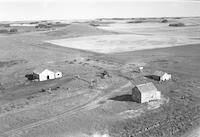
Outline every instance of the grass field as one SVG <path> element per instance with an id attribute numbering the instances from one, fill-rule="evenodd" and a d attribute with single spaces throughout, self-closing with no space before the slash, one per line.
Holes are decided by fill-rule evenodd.
<path id="1" fill-rule="evenodd" d="M 142 137 L 150 136 L 157 137 L 185 137 L 198 136 L 200 117 L 200 58 L 199 54 L 200 48 L 199 18 L 166 18 L 168 23 L 162 23 L 160 18 L 147 18 L 145 19 L 108 19 L 80 21 L 68 24 L 61 27 L 47 28 L 37 31 L 32 27 L 24 26 L 18 27 L 19 31 L 15 34 L 0 34 L 0 124 L 0 136 L 5 137 L 64 137 L 68 136 L 73 137 Z M 131 97 L 132 88 L 136 82 L 142 81 L 153 82 L 162 94 L 162 100 L 141 104 L 134 102 Z M 37 67 L 43 67 L 51 69 L 57 69 L 63 72 L 64 78 L 42 82 L 30 81 L 26 79 L 25 75 L 31 73 Z M 152 73 L 156 70 L 161 70 L 172 74 L 172 80 L 162 83 L 143 77 Z M 185 27 L 169 27 L 169 23 L 183 22 Z M 105 69 L 110 75 L 110 77 L 101 78 L 100 75 Z M 145 66 L 142 73 L 134 71 L 137 66 Z M 97 84 L 91 89 L 90 85 L 91 80 L 97 80 Z M 76 78 L 75 75 L 79 75 L 81 79 Z"/>

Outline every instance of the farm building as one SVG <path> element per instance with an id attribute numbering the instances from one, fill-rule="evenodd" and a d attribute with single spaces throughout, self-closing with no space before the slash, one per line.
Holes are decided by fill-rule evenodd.
<path id="1" fill-rule="evenodd" d="M 62 77 L 62 73 L 58 71 L 52 71 L 47 69 L 39 68 L 37 70 L 36 68 L 33 72 L 33 77 L 34 77 L 40 81 L 43 81 L 51 79 L 60 78 Z"/>
<path id="2" fill-rule="evenodd" d="M 157 100 L 161 98 L 161 92 L 157 90 L 157 89 L 154 85 L 154 84 L 150 82 L 151 83 L 148 83 L 137 85 L 132 89 L 132 99 L 137 102 L 139 103 L 143 103 L 148 102 L 153 100 Z"/>
<path id="3" fill-rule="evenodd" d="M 165 72 L 159 71 L 155 71 L 152 76 L 153 79 L 159 81 L 164 81 L 172 79 L 171 78 L 171 74 L 169 74 Z"/>
<path id="4" fill-rule="evenodd" d="M 55 78 L 61 78 L 62 76 L 62 72 L 61 72 L 57 70 L 52 71 L 56 74 L 54 74 L 55 76 Z"/>

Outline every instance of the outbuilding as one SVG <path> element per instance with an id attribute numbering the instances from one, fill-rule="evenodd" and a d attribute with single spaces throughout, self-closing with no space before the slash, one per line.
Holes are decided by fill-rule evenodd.
<path id="1" fill-rule="evenodd" d="M 61 78 L 62 76 L 62 72 L 58 71 L 59 70 L 54 70 L 55 79 L 56 78 Z"/>
<path id="2" fill-rule="evenodd" d="M 132 89 L 132 97 L 133 101 L 140 103 L 143 103 L 148 102 L 153 100 L 157 100 L 161 99 L 161 92 L 157 90 L 157 89 L 153 83 L 151 82 L 148 83 L 137 85 Z"/>
<path id="3" fill-rule="evenodd" d="M 33 76 L 40 81 L 43 81 L 51 79 L 55 79 L 55 73 L 53 71 L 46 69 L 40 68 L 38 68 L 33 71 Z"/>
<path id="4" fill-rule="evenodd" d="M 153 79 L 159 81 L 166 81 L 171 79 L 171 74 L 165 73 L 167 72 L 159 71 L 155 71 L 152 76 Z"/>

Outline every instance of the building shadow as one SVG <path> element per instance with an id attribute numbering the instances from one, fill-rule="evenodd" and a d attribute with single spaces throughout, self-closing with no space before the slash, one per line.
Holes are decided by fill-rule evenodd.
<path id="1" fill-rule="evenodd" d="M 131 95 L 129 94 L 124 94 L 126 95 L 122 95 L 110 98 L 110 100 L 119 101 L 133 101 L 131 102 L 135 101 L 133 100 Z"/>
<path id="2" fill-rule="evenodd" d="M 25 77 L 29 80 L 33 80 L 38 79 L 32 74 L 26 74 Z"/>
<path id="3" fill-rule="evenodd" d="M 149 78 L 147 79 L 152 79 L 153 81 L 153 75 L 146 75 L 143 77 Z"/>
<path id="4" fill-rule="evenodd" d="M 147 75 L 143 76 L 145 77 L 152 80 L 156 81 L 160 81 L 160 77 L 159 76 L 151 75 Z"/>

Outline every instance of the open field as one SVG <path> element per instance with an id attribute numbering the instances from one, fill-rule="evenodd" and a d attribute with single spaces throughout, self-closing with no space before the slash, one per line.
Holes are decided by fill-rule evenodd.
<path id="1" fill-rule="evenodd" d="M 163 19 L 159 18 L 151 18 L 142 19 L 102 19 L 82 21 L 70 21 L 64 24 L 49 25 L 39 29 L 32 26 L 18 26 L 18 33 L 12 33 L 0 34 L 0 130 L 0 137 L 96 137 L 100 136 L 105 137 L 144 137 L 148 136 L 159 137 L 189 137 L 199 135 L 200 117 L 200 39 L 199 22 L 200 18 L 165 18 L 169 22 L 162 23 Z M 135 84 L 142 82 L 153 82 L 162 94 L 161 100 L 154 101 L 142 104 L 134 102 L 131 96 L 132 88 Z M 51 69 L 57 69 L 63 72 L 63 78 L 41 82 L 27 80 L 25 75 L 32 73 L 33 69 L 43 67 Z M 172 74 L 172 80 L 161 83 L 145 77 L 156 70 L 161 70 Z M 182 27 L 170 27 L 169 24 L 179 22 L 186 24 Z M 98 75 L 105 69 L 111 76 L 103 78 Z M 97 80 L 97 84 L 93 87 L 90 87 L 90 80 Z M 141 72 L 134 71 L 139 66 L 144 66 L 144 70 Z M 48 24 L 56 21 L 48 21 Z M 81 78 L 75 78 L 77 74 Z M 32 23 L 37 25 L 38 21 Z"/>
<path id="2" fill-rule="evenodd" d="M 118 35 L 107 35 L 95 36 L 76 38 L 71 38 L 46 41 L 52 44 L 59 45 L 65 47 L 73 48 L 78 49 L 101 53 L 114 53 L 132 51 L 148 49 L 160 48 L 177 46 L 181 46 L 185 44 L 194 44 L 199 42 L 199 40 L 191 39 L 186 37 L 178 36 L 165 36 L 149 35 L 145 35 L 125 34 Z"/>

